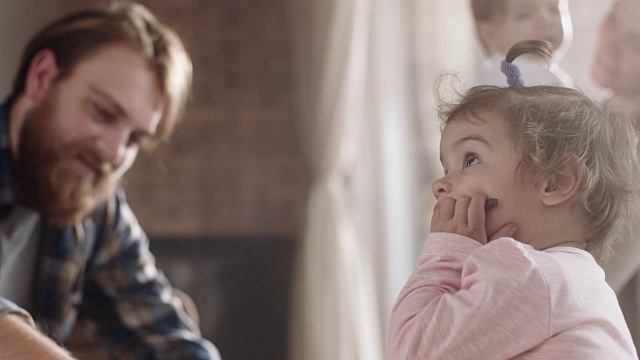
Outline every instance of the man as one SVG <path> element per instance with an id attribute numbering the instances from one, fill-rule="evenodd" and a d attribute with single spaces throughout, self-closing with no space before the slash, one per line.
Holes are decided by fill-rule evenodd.
<path id="1" fill-rule="evenodd" d="M 161 23 L 142 5 L 122 2 L 106 10 L 86 11 L 55 22 L 36 34 L 27 47 L 9 99 L 0 108 L 0 287 L 0 359 L 72 359 L 71 355 L 53 342 L 64 343 L 77 319 L 84 322 L 114 358 L 133 359 L 219 359 L 216 347 L 201 337 L 198 328 L 187 316 L 166 279 L 157 269 L 148 248 L 148 240 L 126 202 L 123 191 L 117 186 L 119 178 L 130 168 L 141 146 L 150 148 L 169 137 L 183 110 L 191 82 L 191 62 L 176 34 Z"/>

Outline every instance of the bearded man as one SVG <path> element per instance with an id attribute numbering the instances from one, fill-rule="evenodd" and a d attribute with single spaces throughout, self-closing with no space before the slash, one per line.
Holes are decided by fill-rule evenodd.
<path id="1" fill-rule="evenodd" d="M 49 25 L 34 36 L 27 46 L 10 97 L 0 107 L 0 332 L 0 359 L 73 359 L 61 346 L 68 337 L 77 318 L 85 322 L 113 358 L 133 359 L 220 359 L 217 349 L 201 336 L 197 327 L 184 311 L 165 277 L 158 270 L 148 247 L 148 240 L 128 205 L 118 181 L 130 167 L 142 147 L 151 148 L 169 137 L 183 110 L 191 83 L 192 63 L 179 37 L 141 5 L 127 2 L 102 10 L 91 10 L 67 16 Z"/>

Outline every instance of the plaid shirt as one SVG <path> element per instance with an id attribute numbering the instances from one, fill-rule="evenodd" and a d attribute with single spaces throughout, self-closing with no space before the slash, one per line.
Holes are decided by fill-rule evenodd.
<path id="1" fill-rule="evenodd" d="M 123 189 L 118 189 L 108 200 L 98 206 L 90 216 L 72 226 L 60 227 L 44 223 L 37 257 L 33 287 L 33 304 L 29 313 L 0 296 L 0 314 L 13 313 L 21 314 L 31 322 L 31 316 L 44 332 L 59 343 L 63 343 L 68 337 L 77 319 L 86 324 L 109 353 L 117 359 L 220 359 L 217 349 L 200 335 L 199 330 L 182 309 L 180 301 L 172 295 L 172 289 L 166 278 L 155 266 L 155 260 L 149 249 L 148 239 L 126 202 Z M 8 107 L 6 103 L 0 105 L 0 209 L 7 211 L 14 203 L 11 181 L 11 155 L 8 138 Z"/>

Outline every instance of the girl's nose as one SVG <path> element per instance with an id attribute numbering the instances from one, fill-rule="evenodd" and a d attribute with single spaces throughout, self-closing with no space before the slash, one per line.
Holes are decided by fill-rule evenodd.
<path id="1" fill-rule="evenodd" d="M 445 178 L 447 177 L 442 177 L 434 182 L 432 186 L 432 190 L 435 197 L 437 199 L 441 196 L 445 194 L 448 194 L 451 190 L 451 185 L 450 181 Z"/>

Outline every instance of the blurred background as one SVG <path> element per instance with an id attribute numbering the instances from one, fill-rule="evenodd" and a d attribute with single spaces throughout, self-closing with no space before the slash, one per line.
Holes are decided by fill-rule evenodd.
<path id="1" fill-rule="evenodd" d="M 310 359 L 379 360 L 383 359 L 387 317 L 397 294 L 414 267 L 428 228 L 429 210 L 433 205 L 431 182 L 441 173 L 438 156 L 439 129 L 433 101 L 433 81 L 442 69 L 457 72 L 464 83 L 475 77 L 481 56 L 467 0 L 146 0 L 140 2 L 177 30 L 193 58 L 195 81 L 186 117 L 170 142 L 152 154 L 140 156 L 124 182 L 131 205 L 148 235 L 160 266 L 175 286 L 189 293 L 198 307 L 202 332 L 219 347 L 224 359 Z M 7 93 L 24 44 L 33 33 L 53 17 L 103 2 L 87 0 L 0 0 L 0 91 Z M 596 97 L 604 96 L 588 76 L 598 28 L 612 1 L 608 0 L 569 0 L 574 36 L 560 64 L 583 90 Z"/>

